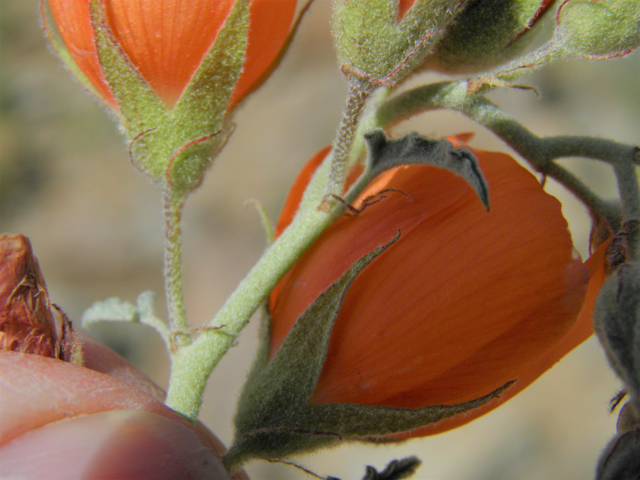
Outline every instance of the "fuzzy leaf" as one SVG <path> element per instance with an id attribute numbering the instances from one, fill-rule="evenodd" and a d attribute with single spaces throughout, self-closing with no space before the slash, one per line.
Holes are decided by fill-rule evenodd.
<path id="1" fill-rule="evenodd" d="M 96 302 L 88 309 L 84 313 L 81 320 L 83 328 L 102 321 L 139 322 L 139 313 L 136 307 L 127 301 L 123 301 L 116 297 L 112 297 L 104 301 Z"/>
<path id="2" fill-rule="evenodd" d="M 155 314 L 153 306 L 156 300 L 156 294 L 151 291 L 147 291 L 140 294 L 137 299 L 135 306 L 127 302 L 114 297 L 101 302 L 94 303 L 83 315 L 82 319 L 82 324 L 84 329 L 94 323 L 106 321 L 141 323 L 150 326 L 156 330 L 167 344 L 170 345 L 170 333 L 166 324 L 160 319 Z"/>

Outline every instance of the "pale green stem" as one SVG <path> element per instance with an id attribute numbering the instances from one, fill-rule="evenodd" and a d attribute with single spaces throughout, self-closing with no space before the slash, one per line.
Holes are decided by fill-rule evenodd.
<path id="1" fill-rule="evenodd" d="M 329 190 L 327 184 L 331 181 L 338 181 L 334 187 L 337 196 L 342 193 L 344 183 L 339 183 L 338 177 L 344 182 L 345 172 L 340 172 L 348 163 L 356 130 L 360 132 L 357 125 L 366 100 L 374 87 L 353 87 L 345 114 L 349 119 L 342 122 L 335 145 L 340 145 L 339 151 L 342 157 L 339 162 L 335 162 L 336 150 L 331 153 L 316 172 L 306 190 L 296 216 L 287 229 L 276 239 L 215 316 L 201 331 L 192 344 L 179 349 L 172 355 L 172 367 L 166 404 L 194 421 L 197 417 L 206 382 L 212 371 L 246 325 L 253 314 L 262 304 L 280 279 L 311 244 L 344 210 L 344 205 L 338 201 L 332 204 L 329 212 L 319 209 Z M 338 171 L 337 176 L 328 175 L 331 169 Z M 352 187 L 350 195 L 356 194 Z"/>
<path id="2" fill-rule="evenodd" d="M 209 330 L 203 330 L 191 345 L 179 349 L 172 357 L 172 368 L 167 399 L 167 405 L 193 420 L 197 417 L 206 381 L 219 361 L 233 343 L 252 315 L 265 300 L 278 281 L 317 237 L 334 219 L 340 210 L 329 214 L 313 208 L 298 216 L 294 221 L 272 245 L 240 284 L 208 326 Z M 326 175 L 328 168 L 322 172 Z"/>
<path id="3" fill-rule="evenodd" d="M 372 131 L 379 126 L 377 123 L 377 110 L 384 102 L 392 91 L 392 88 L 387 86 L 379 86 L 370 96 L 363 111 L 357 128 L 352 143 L 347 164 L 347 171 L 357 163 L 366 148 L 365 134 Z"/>
<path id="4" fill-rule="evenodd" d="M 186 310 L 184 300 L 182 272 L 182 242 L 181 219 L 185 198 L 183 194 L 176 192 L 169 186 L 165 186 L 163 190 L 164 202 L 165 237 L 164 260 L 164 270 L 165 286 L 170 330 L 174 336 L 175 348 L 190 344 L 190 337 L 187 333 L 189 326 L 186 317 Z"/>

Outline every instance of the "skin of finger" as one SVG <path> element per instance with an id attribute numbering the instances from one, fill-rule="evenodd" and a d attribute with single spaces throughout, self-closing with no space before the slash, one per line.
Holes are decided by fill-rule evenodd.
<path id="1" fill-rule="evenodd" d="M 0 352 L 0 442 L 0 446 L 30 430 L 61 419 L 111 410 L 126 409 L 150 411 L 188 424 L 182 417 L 167 408 L 159 401 L 144 392 L 106 374 L 58 360 L 41 356 L 11 352 Z"/>
<path id="2" fill-rule="evenodd" d="M 150 379 L 126 360 L 115 352 L 81 332 L 79 335 L 82 341 L 83 359 L 83 366 L 89 369 L 106 374 L 123 382 L 139 389 L 160 402 L 164 402 L 166 394 L 163 390 Z"/>
<path id="3" fill-rule="evenodd" d="M 216 455 L 193 429 L 160 415 L 142 410 L 113 410 L 54 422 L 26 433 L 10 442 L 0 449 L 0 473 L 3 478 L 52 479 L 130 479 L 151 478 L 161 480 L 168 479 L 226 479 L 230 478 Z"/>
<path id="4" fill-rule="evenodd" d="M 195 431 L 203 443 L 220 458 L 226 453 L 226 446 L 199 421 L 194 425 L 164 405 L 157 397 L 164 397 L 164 392 L 133 366 L 109 349 L 90 339 L 84 339 L 84 344 L 86 367 L 79 367 L 66 362 L 40 356 L 10 352 L 0 352 L 0 451 L 7 443 L 33 429 L 58 421 L 82 415 L 121 409 L 145 410 L 165 417 Z M 233 480 L 243 480 L 248 478 L 243 470 L 238 470 L 231 475 Z"/>
<path id="5" fill-rule="evenodd" d="M 131 386 L 143 391 L 156 400 L 163 403 L 167 393 L 143 373 L 122 357 L 112 350 L 91 338 L 83 332 L 78 332 L 82 341 L 83 359 L 83 366 L 94 371 L 106 374 Z M 201 422 L 197 421 L 195 425 L 195 429 L 204 441 L 208 443 L 211 449 L 221 457 L 226 453 L 226 448 L 222 442 Z M 247 478 L 243 471 L 237 471 L 231 476 L 240 480 Z"/>

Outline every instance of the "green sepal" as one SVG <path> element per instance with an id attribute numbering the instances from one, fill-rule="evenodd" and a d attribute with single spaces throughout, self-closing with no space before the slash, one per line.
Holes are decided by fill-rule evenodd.
<path id="1" fill-rule="evenodd" d="M 249 15 L 249 0 L 237 0 L 234 5 L 224 25 L 220 30 L 210 50 L 173 110 L 170 117 L 170 129 L 173 135 L 172 144 L 182 146 L 194 141 L 203 140 L 180 152 L 174 159 L 169 173 L 174 183 L 181 181 L 186 189 L 190 190 L 198 186 L 215 153 L 222 148 L 230 132 L 230 118 L 225 117 L 227 106 L 243 67 L 247 42 Z"/>
<path id="2" fill-rule="evenodd" d="M 116 99 L 120 109 L 122 127 L 130 143 L 130 150 L 134 164 L 156 183 L 168 184 L 177 192 L 188 193 L 200 184 L 216 150 L 222 147 L 229 133 L 229 119 L 225 115 L 228 102 L 242 69 L 246 47 L 248 28 L 248 0 L 236 1 L 224 24 L 219 31 L 214 42 L 175 106 L 169 110 L 131 63 L 114 38 L 106 20 L 104 6 L 101 0 L 91 0 L 91 13 L 99 59 L 106 79 Z"/>
<path id="3" fill-rule="evenodd" d="M 574 0 L 566 1 L 560 7 L 557 18 L 558 37 L 564 48 L 574 54 L 594 59 L 604 59 L 624 55 L 632 51 L 640 45 L 640 0 Z"/>
<path id="4" fill-rule="evenodd" d="M 103 0 L 91 0 L 90 7 L 91 22 L 94 29 L 94 35 L 99 62 L 106 80 L 115 98 L 120 110 L 120 119 L 122 127 L 129 138 L 140 132 L 153 128 L 158 124 L 157 118 L 162 117 L 165 109 L 160 100 L 129 60 L 114 38 L 108 24 Z"/>
<path id="5" fill-rule="evenodd" d="M 323 366 L 334 322 L 338 314 L 346 291 L 359 272 L 398 239 L 399 234 L 387 244 L 379 247 L 359 259 L 334 283 L 317 298 L 300 317 L 272 360 L 268 361 L 269 344 L 268 313 L 262 316 L 268 323 L 263 324 L 261 348 L 241 395 L 235 420 L 236 428 L 236 439 L 225 460 L 229 466 L 234 466 L 249 458 L 261 457 L 268 458 L 280 458 L 298 451 L 310 450 L 336 443 L 340 438 L 336 435 L 313 434 L 304 420 L 307 410 L 306 403 L 312 392 Z"/>
<path id="6" fill-rule="evenodd" d="M 372 0 L 365 2 L 344 0 L 334 2 L 333 23 L 333 34 L 339 61 L 343 69 L 358 76 L 379 84 L 394 85 L 418 67 L 452 21 L 463 2 L 451 2 L 451 0 L 418 0 L 400 21 L 397 20 L 397 2 L 393 0 Z"/>
<path id="7" fill-rule="evenodd" d="M 470 2 L 450 26 L 425 63 L 425 69 L 434 70 L 449 74 L 465 74 L 486 71 L 518 56 L 529 46 L 541 30 L 542 20 L 556 10 L 552 7 L 548 8 L 538 17 L 542 0 L 483 0 L 479 2 Z"/>
<path id="8" fill-rule="evenodd" d="M 512 380 L 486 395 L 464 403 L 453 405 L 434 405 L 416 409 L 350 404 L 337 404 L 307 407 L 305 418 L 306 422 L 320 432 L 330 432 L 344 440 L 353 440 L 378 442 L 388 440 L 391 435 L 407 432 L 477 408 L 497 397 L 516 382 Z"/>
<path id="9" fill-rule="evenodd" d="M 471 150 L 464 148 L 455 148 L 447 139 L 433 140 L 412 131 L 399 139 L 388 139 L 382 129 L 377 129 L 365 135 L 368 153 L 367 168 L 364 174 L 366 179 L 372 179 L 384 171 L 403 165 L 428 165 L 445 169 L 461 177 L 472 187 L 487 210 L 489 210 L 489 200 L 488 185 L 482 173 L 477 159 Z"/>

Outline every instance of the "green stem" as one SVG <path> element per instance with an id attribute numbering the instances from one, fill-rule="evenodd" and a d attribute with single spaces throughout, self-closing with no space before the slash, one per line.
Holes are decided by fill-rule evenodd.
<path id="1" fill-rule="evenodd" d="M 631 161 L 625 162 L 618 162 L 615 166 L 614 170 L 616 174 L 621 199 L 625 216 L 625 221 L 640 220 L 640 190 L 636 166 L 633 162 L 634 158 L 636 163 L 640 164 L 640 147 L 634 147 L 634 153 L 631 157 Z"/>
<path id="2" fill-rule="evenodd" d="M 164 206 L 165 232 L 164 265 L 165 291 L 166 295 L 170 330 L 174 336 L 175 346 L 179 347 L 190 344 L 190 336 L 184 332 L 188 332 L 189 326 L 186 317 L 186 310 L 184 301 L 182 271 L 182 242 L 181 219 L 184 204 L 185 196 L 175 191 L 168 185 L 163 188 Z"/>
<path id="3" fill-rule="evenodd" d="M 200 335 L 189 345 L 178 349 L 172 356 L 172 367 L 166 404 L 192 420 L 197 417 L 206 382 L 214 368 L 233 343 L 252 315 L 266 299 L 269 293 L 280 279 L 311 244 L 343 211 L 343 205 L 338 203 L 328 213 L 318 209 L 324 196 L 331 159 L 330 154 L 314 175 L 305 192 L 297 214 L 293 221 L 268 249 L 215 316 L 201 331 Z"/>
<path id="4" fill-rule="evenodd" d="M 585 184 L 566 170 L 554 163 L 554 159 L 566 157 L 582 157 L 596 159 L 607 162 L 615 167 L 632 164 L 636 153 L 636 147 L 604 139 L 579 136 L 561 136 L 541 138 L 535 135 L 483 96 L 467 94 L 467 81 L 434 84 L 420 87 L 392 98 L 378 111 L 378 124 L 383 125 L 392 125 L 422 112 L 444 108 L 459 111 L 493 132 L 531 164 L 537 170 L 559 181 L 586 204 L 595 213 L 606 216 L 615 224 L 620 224 L 621 216 L 618 207 L 594 194 Z"/>
<path id="5" fill-rule="evenodd" d="M 355 132 L 361 132 L 362 128 L 359 123 L 366 100 L 374 88 L 362 84 L 353 87 L 343 121 L 333 145 L 339 145 L 340 162 L 335 160 L 336 152 L 331 153 L 317 170 L 306 189 L 296 215 L 289 227 L 276 239 L 210 322 L 200 330 L 200 335 L 189 345 L 178 349 L 172 356 L 172 367 L 166 404 L 194 421 L 197 417 L 206 382 L 212 371 L 246 325 L 253 314 L 262 304 L 281 278 L 312 243 L 344 210 L 344 205 L 338 201 L 331 205 L 329 211 L 319 209 L 329 190 L 328 182 L 335 181 L 336 194 L 342 194 L 346 166 L 353 148 Z M 350 195 L 357 194 L 352 187 Z M 374 98 L 382 101 L 382 95 Z M 333 169 L 335 175 L 328 174 Z"/>
<path id="6" fill-rule="evenodd" d="M 627 244 L 629 248 L 629 262 L 640 260 L 640 185 L 637 173 L 636 165 L 640 163 L 640 147 L 636 147 L 634 158 L 635 162 L 621 162 L 615 165 L 614 169 L 618 183 L 619 190 L 624 214 L 624 220 L 628 230 Z"/>
<path id="7" fill-rule="evenodd" d="M 359 121 L 367 100 L 375 88 L 374 84 L 369 81 L 359 77 L 351 75 L 347 77 L 350 85 L 345 111 L 339 125 L 336 138 L 333 143 L 333 157 L 325 194 L 328 195 L 342 195 L 345 182 L 350 151 L 353 144 Z"/>
<path id="8" fill-rule="evenodd" d="M 331 153 L 314 175 L 305 192 L 296 216 L 290 225 L 268 249 L 212 320 L 200 330 L 198 338 L 188 345 L 182 345 L 171 356 L 172 364 L 166 404 L 194 421 L 197 417 L 206 382 L 212 371 L 246 325 L 253 314 L 265 300 L 280 279 L 311 244 L 343 211 L 344 205 L 339 202 L 328 205 L 329 212 L 318 209 L 328 194 L 342 195 L 347 169 L 355 160 L 352 155 L 356 132 L 362 133 L 363 126 L 360 122 L 367 100 L 376 87 L 361 79 L 350 77 L 350 90 L 344 115 Z M 174 210 L 175 216 L 167 213 L 167 225 L 175 224 L 179 239 L 179 215 L 181 205 Z M 168 243 L 167 251 L 173 253 L 166 258 L 178 259 L 171 267 L 179 268 L 179 249 Z M 382 101 L 388 92 L 385 88 L 382 93 L 374 97 L 376 103 Z M 172 283 L 167 275 L 167 292 Z M 368 122 L 372 121 L 374 115 L 368 115 Z M 177 307 L 184 304 L 178 302 L 173 305 Z M 350 194 L 355 195 L 352 187 Z"/>

